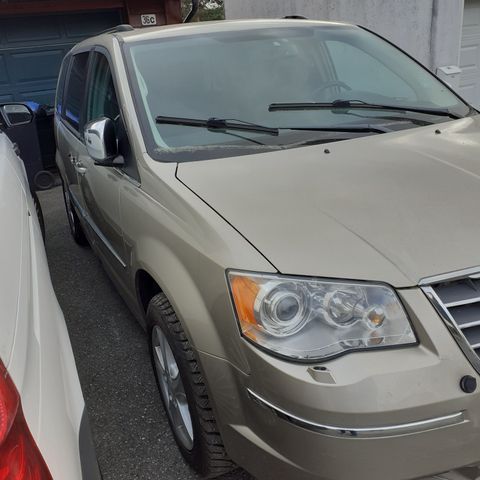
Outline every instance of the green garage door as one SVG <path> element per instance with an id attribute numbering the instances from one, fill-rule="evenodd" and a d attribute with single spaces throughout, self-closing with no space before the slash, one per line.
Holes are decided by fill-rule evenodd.
<path id="1" fill-rule="evenodd" d="M 0 19 L 0 102 L 13 101 L 32 101 L 42 104 L 53 105 L 57 78 L 61 62 L 65 54 L 78 42 L 99 32 L 121 23 L 121 11 L 96 11 L 84 13 L 49 15 L 38 15 L 26 17 L 5 17 Z"/>

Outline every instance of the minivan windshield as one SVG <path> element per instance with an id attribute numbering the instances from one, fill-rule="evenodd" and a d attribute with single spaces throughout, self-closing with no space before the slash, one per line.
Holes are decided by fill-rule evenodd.
<path id="1" fill-rule="evenodd" d="M 292 25 L 278 25 L 265 28 L 236 29 L 189 35 L 171 36 L 125 43 L 125 53 L 133 92 L 149 152 L 155 159 L 178 161 L 229 156 L 296 147 L 383 133 L 442 122 L 468 115 L 472 109 L 429 72 L 394 46 L 360 27 L 292 21 Z"/>

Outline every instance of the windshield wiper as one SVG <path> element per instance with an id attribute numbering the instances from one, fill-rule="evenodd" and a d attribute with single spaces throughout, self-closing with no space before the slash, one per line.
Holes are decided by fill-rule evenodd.
<path id="1" fill-rule="evenodd" d="M 431 115 L 442 116 L 447 116 L 456 119 L 462 118 L 446 109 L 434 109 L 419 107 L 401 106 L 393 105 L 375 104 L 366 102 L 359 100 L 337 100 L 335 101 L 326 103 L 322 102 L 287 103 L 272 103 L 269 107 L 269 112 L 282 111 L 307 110 L 324 109 L 361 109 L 386 110 L 408 112 L 413 112 Z"/>
<path id="2" fill-rule="evenodd" d="M 211 118 L 206 120 L 187 118 L 164 116 L 156 116 L 156 124 L 164 124 L 179 125 L 193 127 L 205 128 L 212 132 L 223 132 L 229 130 L 243 131 L 257 133 L 263 133 L 268 135 L 277 136 L 279 135 L 279 129 L 277 128 L 268 127 L 234 119 L 227 119 Z"/>
<path id="3" fill-rule="evenodd" d="M 356 125 L 341 125 L 329 127 L 317 127 L 313 126 L 297 127 L 281 127 L 280 130 L 310 131 L 322 132 L 343 133 L 388 133 L 393 131 L 380 125 L 360 124 Z"/>

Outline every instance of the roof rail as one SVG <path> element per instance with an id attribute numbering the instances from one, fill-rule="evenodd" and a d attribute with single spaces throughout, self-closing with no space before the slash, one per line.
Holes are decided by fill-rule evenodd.
<path id="1" fill-rule="evenodd" d="M 295 19 L 304 20 L 308 20 L 308 17 L 307 17 L 300 15 L 289 15 L 282 17 L 285 19 Z"/>
<path id="2" fill-rule="evenodd" d="M 98 35 L 114 33 L 121 32 L 133 31 L 134 29 L 133 25 L 127 24 L 121 24 L 116 26 L 100 32 Z"/>

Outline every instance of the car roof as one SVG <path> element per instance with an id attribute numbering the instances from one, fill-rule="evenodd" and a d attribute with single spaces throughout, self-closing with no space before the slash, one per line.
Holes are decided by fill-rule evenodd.
<path id="1" fill-rule="evenodd" d="M 120 29 L 118 30 L 113 29 L 95 37 L 92 37 L 78 44 L 77 47 L 88 45 L 92 43 L 98 43 L 101 37 L 108 35 L 115 35 L 116 38 L 124 42 L 130 43 L 159 38 L 184 36 L 188 35 L 203 34 L 238 31 L 243 31 L 253 29 L 300 26 L 305 27 L 320 26 L 337 27 L 354 26 L 347 23 L 297 19 L 257 19 L 253 20 L 228 20 L 209 22 L 199 22 L 167 25 L 127 30 Z"/>

